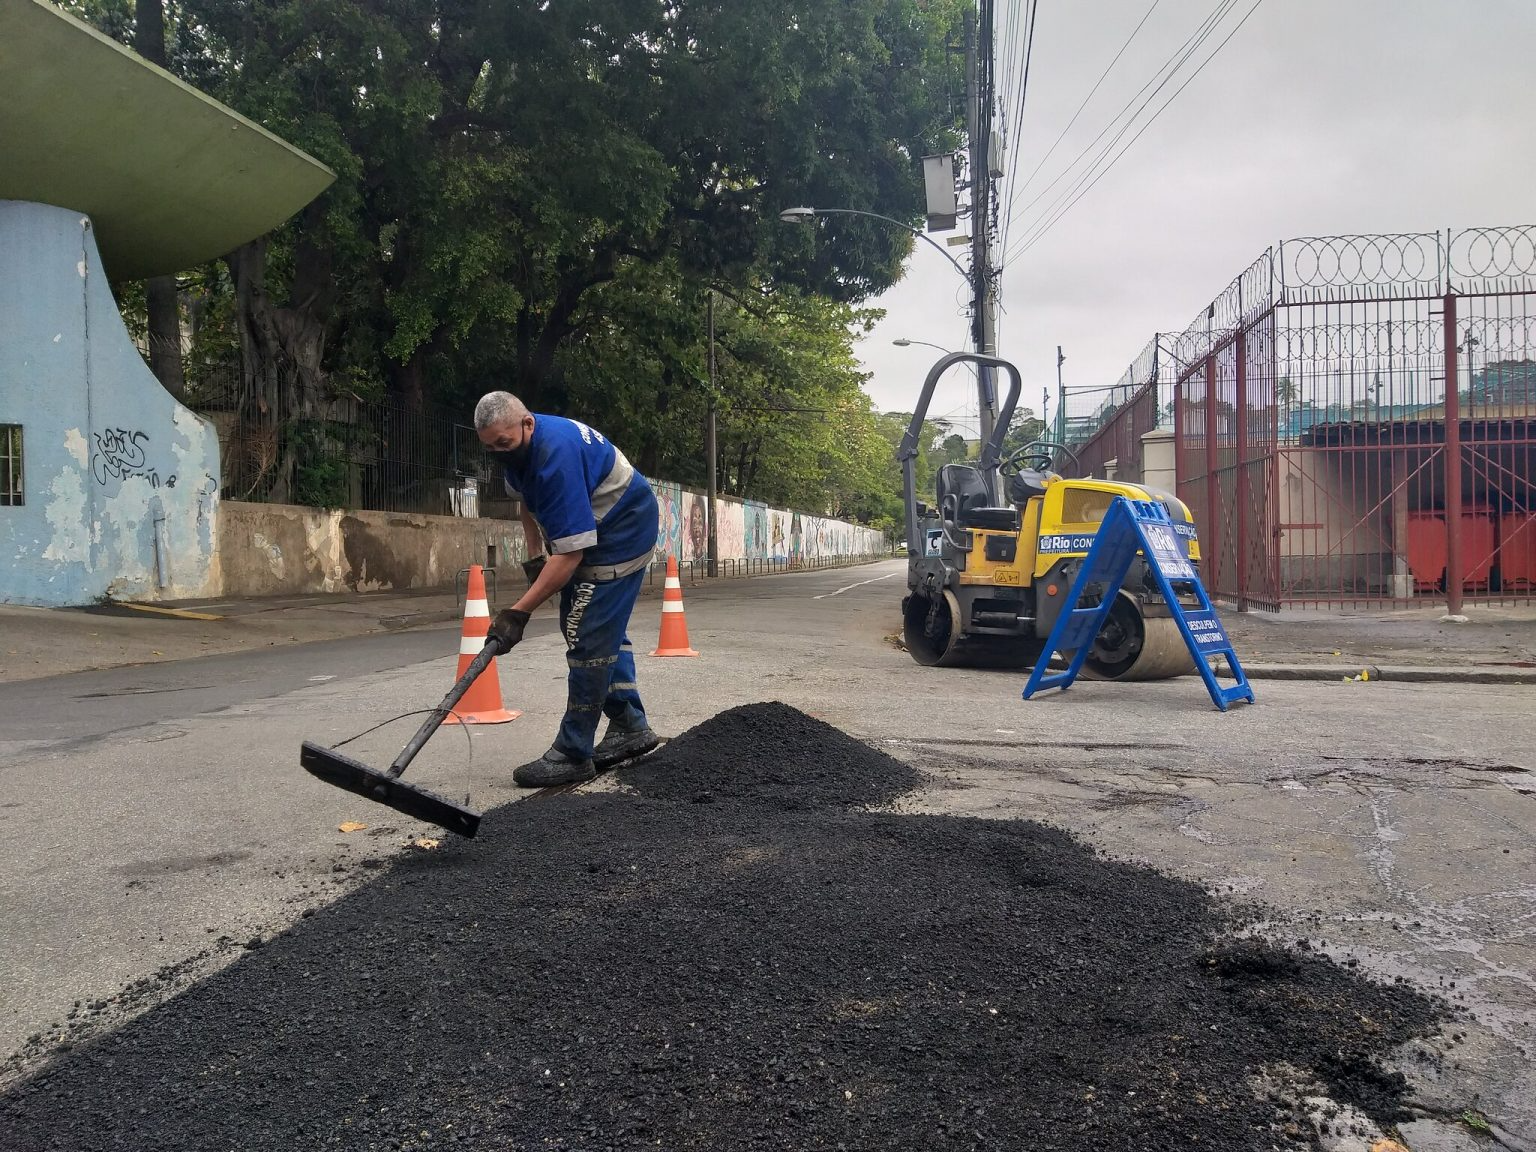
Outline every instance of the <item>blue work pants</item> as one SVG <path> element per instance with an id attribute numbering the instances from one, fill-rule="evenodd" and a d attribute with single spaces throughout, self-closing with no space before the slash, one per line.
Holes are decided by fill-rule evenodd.
<path id="1" fill-rule="evenodd" d="M 562 589 L 560 601 L 561 629 L 568 646 L 568 703 L 553 747 L 574 760 L 590 759 L 601 714 L 625 729 L 642 728 L 647 722 L 637 687 L 634 654 L 625 630 L 647 573 L 643 568 L 633 574 L 612 581 L 573 580 Z"/>

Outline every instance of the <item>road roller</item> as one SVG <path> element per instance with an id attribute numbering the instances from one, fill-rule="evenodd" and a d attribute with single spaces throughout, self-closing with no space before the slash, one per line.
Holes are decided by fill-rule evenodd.
<path id="1" fill-rule="evenodd" d="M 1190 561 L 1199 569 L 1199 544 L 1190 509 L 1172 494 L 1138 484 L 1061 475 L 1054 468 L 1081 471 L 1069 447 L 1039 440 L 1003 455 L 1003 442 L 1020 394 L 1021 378 L 1013 364 L 992 356 L 964 352 L 948 354 L 931 369 L 897 454 L 903 469 L 909 588 L 902 604 L 904 646 L 920 665 L 943 667 L 1026 668 L 1037 663 L 1114 496 L 1158 501 L 1165 507 Z M 1102 680 L 1158 680 L 1195 672 L 1190 652 L 1143 558 L 1138 555 L 1120 588 L 1088 588 L 1080 607 L 1090 607 L 1112 594 L 1114 604 L 1085 661 L 1084 674 Z M 936 473 L 933 505 L 918 497 L 915 468 L 927 408 L 939 379 L 950 367 L 967 362 L 976 365 L 982 405 L 990 405 L 990 368 L 1008 376 L 1008 392 L 977 460 L 943 465 Z M 1174 592 L 1197 608 L 1192 585 L 1174 583 Z"/>

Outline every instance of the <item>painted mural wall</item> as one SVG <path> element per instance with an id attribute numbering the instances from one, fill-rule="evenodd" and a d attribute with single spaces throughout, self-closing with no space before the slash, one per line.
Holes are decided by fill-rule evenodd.
<path id="1" fill-rule="evenodd" d="M 777 560 L 791 565 L 801 561 L 884 554 L 886 547 L 883 532 L 846 522 L 771 508 L 761 503 L 717 497 L 717 537 L 720 560 Z M 675 556 L 683 563 L 707 559 L 707 497 L 668 481 L 651 481 L 661 510 L 657 547 L 657 557 Z"/>
<path id="2" fill-rule="evenodd" d="M 215 552 L 219 483 L 218 441 L 213 426 L 175 401 L 154 378 L 130 339 L 103 272 L 89 219 L 67 209 L 0 200 L 0 423 L 22 428 L 22 502 L 0 506 L 0 602 L 40 605 L 84 604 L 106 597 L 140 600 L 185 598 L 220 594 Z"/>

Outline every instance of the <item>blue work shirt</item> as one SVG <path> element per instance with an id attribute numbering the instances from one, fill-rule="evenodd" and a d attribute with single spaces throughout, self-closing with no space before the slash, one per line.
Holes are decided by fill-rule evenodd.
<path id="1" fill-rule="evenodd" d="M 655 499 L 646 480 L 603 435 L 582 423 L 562 417 L 535 413 L 530 455 L 525 469 L 504 466 L 504 478 L 508 493 L 521 499 L 540 525 L 552 554 L 584 551 L 583 566 L 618 565 L 652 555 L 656 544 L 658 525 Z"/>

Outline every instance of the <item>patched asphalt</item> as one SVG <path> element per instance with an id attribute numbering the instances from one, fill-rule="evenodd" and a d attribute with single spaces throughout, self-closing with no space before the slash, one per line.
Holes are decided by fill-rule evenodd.
<path id="1" fill-rule="evenodd" d="M 1404 983 L 1378 984 L 1320 956 L 1238 938 L 1245 914 L 1188 882 L 1108 857 L 1041 823 L 873 812 L 921 783 L 917 771 L 793 709 L 771 703 L 724 712 L 618 776 L 623 791 L 560 795 L 489 812 L 479 839 L 403 855 L 369 883 L 109 1034 L 48 1056 L 0 1097 L 0 1148 L 31 1149 L 805 1148 L 1258 1149 L 1308 1144 L 1317 1132 L 1295 1098 L 1320 1091 L 1386 1124 L 1405 1115 L 1406 1081 L 1389 1067 L 1403 1044 L 1434 1029 L 1443 1008 Z"/>

